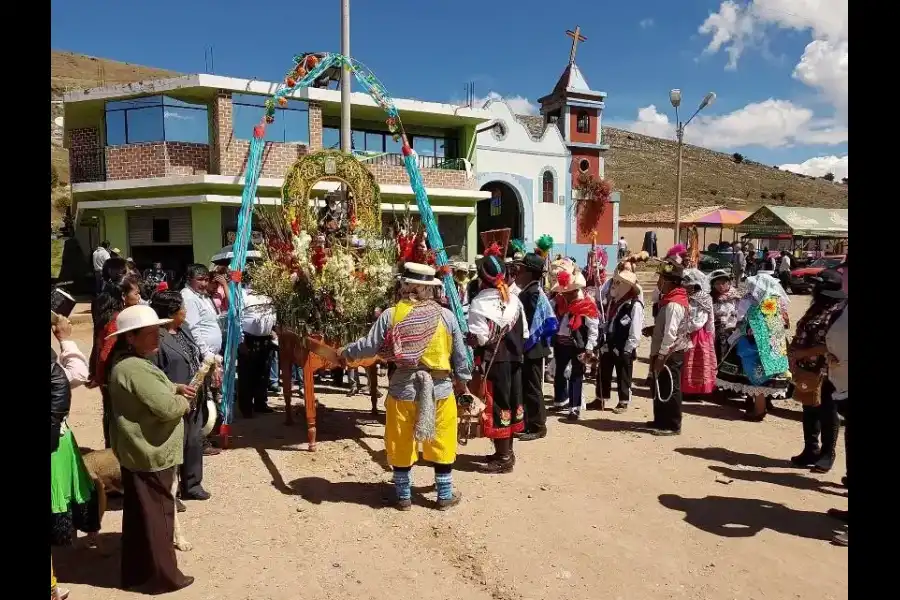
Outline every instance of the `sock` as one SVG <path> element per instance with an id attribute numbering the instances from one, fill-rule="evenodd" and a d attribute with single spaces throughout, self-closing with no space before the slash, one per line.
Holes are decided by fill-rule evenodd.
<path id="1" fill-rule="evenodd" d="M 401 470 L 395 468 L 393 476 L 395 488 L 398 500 L 402 501 L 411 499 L 411 473 L 409 469 Z"/>
<path id="2" fill-rule="evenodd" d="M 435 473 L 435 484 L 437 491 L 438 500 L 450 500 L 453 495 L 452 472 L 445 473 Z"/>

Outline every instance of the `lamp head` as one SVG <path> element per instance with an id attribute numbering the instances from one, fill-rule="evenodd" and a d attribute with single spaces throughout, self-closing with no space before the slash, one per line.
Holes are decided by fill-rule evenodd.
<path id="1" fill-rule="evenodd" d="M 677 109 L 680 105 L 682 96 L 680 89 L 672 89 L 670 92 L 670 101 L 673 107 Z"/>
<path id="2" fill-rule="evenodd" d="M 716 100 L 716 96 L 715 92 L 709 92 L 705 96 L 700 105 L 698 110 L 701 110 L 712 104 Z"/>

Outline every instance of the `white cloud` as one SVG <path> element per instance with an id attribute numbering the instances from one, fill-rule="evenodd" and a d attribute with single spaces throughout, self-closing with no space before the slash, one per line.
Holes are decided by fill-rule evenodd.
<path id="1" fill-rule="evenodd" d="M 845 121 L 848 95 L 848 0 L 753 0 L 741 6 L 732 0 L 726 0 L 720 4 L 718 12 L 710 14 L 697 31 L 710 38 L 704 53 L 710 54 L 724 51 L 728 56 L 727 69 L 735 69 L 739 59 L 745 50 L 764 40 L 767 32 L 774 28 L 810 32 L 813 39 L 807 46 L 793 73 L 794 78 L 819 91 L 835 108 L 839 118 Z"/>
<path id="2" fill-rule="evenodd" d="M 685 129 L 685 143 L 725 150 L 747 146 L 771 148 L 787 147 L 799 144 L 816 144 L 833 145 L 846 142 L 848 138 L 847 128 L 832 120 L 817 119 L 811 110 L 784 100 L 770 99 L 761 102 L 752 103 L 738 110 L 722 115 L 696 117 Z M 666 113 L 659 111 L 655 105 L 639 108 L 636 121 L 610 124 L 640 134 L 669 139 L 675 138 L 675 126 Z"/>
<path id="3" fill-rule="evenodd" d="M 843 178 L 848 177 L 848 154 L 840 157 L 836 156 L 827 156 L 810 158 L 802 163 L 796 164 L 784 164 L 779 166 L 780 169 L 817 177 L 821 177 L 827 173 L 833 173 L 837 182 Z"/>
<path id="4" fill-rule="evenodd" d="M 651 18 L 646 18 L 639 21 L 639 26 L 643 29 L 647 29 L 653 26 L 655 21 Z"/>
<path id="5" fill-rule="evenodd" d="M 475 98 L 473 105 L 477 107 L 482 107 L 490 100 L 504 100 L 514 114 L 529 115 L 536 115 L 539 111 L 538 105 L 519 95 L 505 97 L 491 90 L 485 97 L 479 97 Z"/>

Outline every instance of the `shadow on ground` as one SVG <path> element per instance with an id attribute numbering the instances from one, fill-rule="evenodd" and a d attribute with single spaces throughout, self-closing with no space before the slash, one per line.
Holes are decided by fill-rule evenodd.
<path id="1" fill-rule="evenodd" d="M 688 498 L 673 494 L 664 494 L 659 496 L 659 502 L 666 508 L 684 513 L 684 521 L 701 530 L 726 538 L 751 537 L 766 529 L 789 535 L 826 541 L 833 537 L 834 521 L 823 513 L 795 510 L 780 504 L 754 499 L 714 496 L 707 496 L 703 498 Z"/>
<path id="2" fill-rule="evenodd" d="M 772 458 L 754 454 L 743 453 L 721 447 L 706 447 L 704 448 L 676 448 L 674 451 L 684 455 L 733 466 L 740 465 L 764 469 L 769 468 L 793 468 L 794 466 L 789 460 Z"/>
<path id="3" fill-rule="evenodd" d="M 72 547 L 53 547 L 52 558 L 54 571 L 60 583 L 85 585 L 100 588 L 119 588 L 121 584 L 120 575 L 121 553 L 121 533 L 112 532 L 98 534 L 98 548 L 87 548 L 84 539 L 80 538 Z"/>
<path id="4" fill-rule="evenodd" d="M 836 488 L 840 485 L 829 481 L 825 481 L 802 475 L 798 473 L 735 469 L 727 467 L 712 465 L 709 469 L 731 479 L 752 482 L 766 483 L 788 487 L 800 490 L 818 491 L 825 494 L 843 497 L 847 494 L 828 488 Z"/>

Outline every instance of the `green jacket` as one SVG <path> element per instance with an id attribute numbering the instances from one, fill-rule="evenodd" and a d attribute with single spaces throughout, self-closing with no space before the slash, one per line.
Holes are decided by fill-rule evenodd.
<path id="1" fill-rule="evenodd" d="M 184 415 L 189 405 L 187 399 L 175 393 L 175 386 L 160 369 L 146 359 L 135 357 L 128 357 L 117 363 L 110 373 L 108 386 L 114 420 L 110 430 L 112 448 L 122 467 L 139 472 L 157 472 L 183 463 Z"/>

